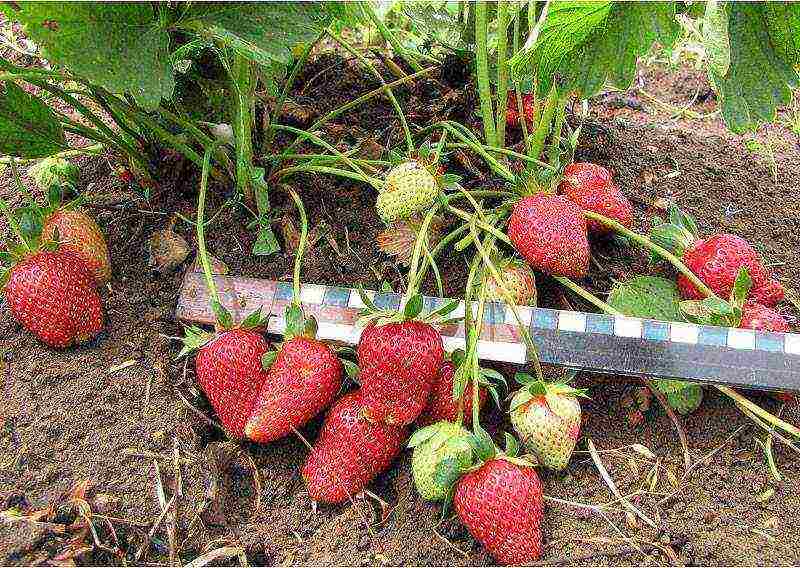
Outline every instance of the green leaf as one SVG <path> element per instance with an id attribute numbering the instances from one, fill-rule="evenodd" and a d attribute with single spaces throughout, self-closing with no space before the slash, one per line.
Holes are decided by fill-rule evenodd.
<path id="1" fill-rule="evenodd" d="M 672 201 L 668 211 L 670 223 L 684 230 L 687 238 L 691 237 L 695 237 L 700 233 L 696 222 L 694 218 L 680 209 L 674 201 Z"/>
<path id="2" fill-rule="evenodd" d="M 29 158 L 41 158 L 63 150 L 68 147 L 63 130 L 55 115 L 41 99 L 26 92 L 11 81 L 6 81 L 0 99 L 0 153 L 16 157 Z"/>
<path id="3" fill-rule="evenodd" d="M 504 452 L 507 456 L 511 457 L 515 457 L 519 454 L 520 446 L 518 440 L 512 435 L 507 432 L 505 434 L 505 448 Z"/>
<path id="4" fill-rule="evenodd" d="M 417 317 L 422 312 L 423 304 L 423 297 L 419 294 L 414 294 L 407 302 L 404 309 L 404 314 L 405 318 L 409 319 L 413 319 Z"/>
<path id="5" fill-rule="evenodd" d="M 274 363 L 277 357 L 278 352 L 274 350 L 269 350 L 262 355 L 261 360 L 262 367 L 265 371 L 269 371 L 271 367 Z"/>
<path id="6" fill-rule="evenodd" d="M 724 76 L 728 71 L 730 64 L 730 44 L 728 34 L 728 16 L 723 4 L 715 0 L 708 0 L 706 6 L 702 29 L 703 43 L 706 53 L 709 69 L 720 76 Z"/>
<path id="7" fill-rule="evenodd" d="M 260 306 L 258 309 L 250 314 L 244 319 L 240 325 L 241 328 L 246 329 L 252 329 L 257 328 L 263 326 L 266 322 L 266 318 L 263 317 L 262 313 L 262 309 Z"/>
<path id="8" fill-rule="evenodd" d="M 728 20 L 728 38 L 730 45 L 730 65 L 725 75 L 710 70 L 710 75 L 721 100 L 722 116 L 729 129 L 737 133 L 754 131 L 760 123 L 774 121 L 778 106 L 788 105 L 792 97 L 792 89 L 800 85 L 800 77 L 793 67 L 797 62 L 800 32 L 800 4 L 789 4 L 779 7 L 769 7 L 766 3 L 732 2 L 727 4 Z"/>
<path id="9" fill-rule="evenodd" d="M 697 384 L 667 379 L 653 381 L 654 385 L 664 394 L 669 405 L 679 413 L 683 415 L 689 414 L 698 409 L 703 399 L 703 390 L 701 386 Z"/>
<path id="10" fill-rule="evenodd" d="M 652 276 L 639 276 L 620 282 L 616 282 L 612 288 L 608 300 L 610 305 L 627 316 L 666 321 L 682 320 L 680 308 L 680 295 L 676 284 L 670 280 L 664 278 Z"/>
<path id="11" fill-rule="evenodd" d="M 529 385 L 534 383 L 538 380 L 530 374 L 521 372 L 517 372 L 515 375 L 515 381 L 521 385 Z"/>
<path id="12" fill-rule="evenodd" d="M 276 62 L 287 66 L 292 60 L 291 48 L 296 45 L 313 40 L 332 19 L 321 2 L 214 2 L 194 4 L 179 25 L 204 37 L 216 40 L 228 45 L 238 53 L 260 64 L 269 66 Z"/>
<path id="13" fill-rule="evenodd" d="M 731 302 L 734 307 L 741 308 L 743 305 L 752 287 L 752 279 L 746 266 L 742 266 L 739 271 L 735 280 L 731 296 Z"/>
<path id="14" fill-rule="evenodd" d="M 596 94 L 608 83 L 625 90 L 631 85 L 635 75 L 637 58 L 648 51 L 656 41 L 665 47 L 671 46 L 678 36 L 680 28 L 675 19 L 675 2 L 623 2 L 557 1 L 550 4 L 549 12 L 535 44 L 522 50 L 511 59 L 511 66 L 516 78 L 523 80 L 532 76 L 538 80 L 539 95 L 546 96 L 556 76 L 560 93 L 576 93 L 584 99 Z"/>
<path id="15" fill-rule="evenodd" d="M 26 34 L 41 47 L 46 59 L 67 68 L 74 74 L 115 93 L 124 92 L 132 94 L 138 103 L 148 109 L 157 108 L 162 98 L 168 99 L 172 96 L 175 84 L 171 63 L 169 45 L 170 39 L 151 3 L 127 2 L 20 2 L 4 4 L 0 9 L 12 20 L 18 20 L 24 25 Z"/>
<path id="16" fill-rule="evenodd" d="M 445 3 L 425 2 L 402 2 L 402 8 L 404 15 L 412 21 L 415 29 L 419 34 L 445 46 L 456 49 L 465 47 L 473 41 L 471 36 L 474 26 L 470 26 L 468 21 L 449 11 Z M 472 3 L 462 3 L 471 11 Z"/>

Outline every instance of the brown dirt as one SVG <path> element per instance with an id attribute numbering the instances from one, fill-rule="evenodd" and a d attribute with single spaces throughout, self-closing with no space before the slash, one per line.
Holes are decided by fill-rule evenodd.
<path id="1" fill-rule="evenodd" d="M 114 280 L 103 296 L 108 322 L 104 334 L 90 346 L 63 352 L 47 350 L 13 322 L 4 306 L 0 323 L 0 355 L 5 395 L 0 433 L 0 508 L 43 509 L 83 479 L 94 483 L 90 493 L 102 516 L 94 517 L 100 542 L 109 547 L 119 546 L 128 562 L 165 563 L 169 556 L 170 513 L 148 544 L 147 535 L 160 512 L 155 481 L 160 469 L 168 500 L 177 490 L 173 451 L 181 456 L 177 543 L 182 563 L 223 545 L 243 545 L 250 564 L 443 565 L 484 565 L 492 562 L 450 512 L 442 521 L 440 507 L 422 501 L 414 491 L 407 452 L 369 488 L 387 504 L 360 495 L 352 505 L 312 507 L 297 469 L 307 450 L 295 437 L 266 446 L 221 444 L 221 433 L 187 407 L 181 397 L 210 416 L 210 407 L 194 383 L 192 364 L 176 360 L 180 330 L 172 315 L 182 274 L 159 276 L 148 270 L 146 238 L 166 223 L 170 211 L 193 214 L 193 176 L 165 184 L 148 201 L 113 177 L 104 159 L 81 160 L 84 189 L 112 248 Z M 655 404 L 646 423 L 635 427 L 624 420 L 620 404 L 634 380 L 583 374 L 578 381 L 591 390 L 578 452 L 565 473 L 541 475 L 548 497 L 587 504 L 603 504 L 614 499 L 586 450 L 591 439 L 618 488 L 647 515 L 653 526 L 615 506 L 603 516 L 571 503 L 547 501 L 544 562 L 584 564 L 799 564 L 800 551 L 795 539 L 800 471 L 797 456 L 776 443 L 775 454 L 782 481 L 773 480 L 757 440 L 765 437 L 723 397 L 710 390 L 702 409 L 684 420 L 693 467 L 686 472 L 673 424 Z M 657 199 L 672 196 L 697 218 L 704 232 L 734 231 L 756 242 L 788 288 L 800 286 L 800 208 L 794 199 L 800 179 L 800 149 L 785 132 L 776 154 L 778 183 L 737 137 L 721 134 L 719 123 L 692 122 L 664 127 L 663 116 L 614 108 L 607 98 L 592 105 L 595 121 L 585 136 L 577 157 L 611 167 L 622 190 L 636 203 L 641 227 L 649 223 Z M 325 221 L 339 252 L 323 237 L 307 256 L 302 270 L 306 282 L 377 287 L 384 279 L 398 287 L 401 273 L 373 245 L 380 224 L 372 209 L 373 192 L 360 185 L 311 176 L 293 180 L 303 194 L 313 227 Z M 254 236 L 243 227 L 247 217 L 228 211 L 208 231 L 209 249 L 237 274 L 289 279 L 291 254 L 263 260 L 248 255 Z M 0 564 L 26 564 L 46 561 L 64 549 L 67 538 L 32 524 L 1 522 Z M 331 139 L 352 145 L 361 135 L 397 141 L 397 128 L 386 100 L 344 116 L 341 140 L 328 128 Z M 600 242 L 594 252 L 599 264 L 584 284 L 602 293 L 612 279 L 647 266 L 642 252 Z M 327 79 L 325 109 L 371 87 L 357 70 L 342 74 L 334 65 L 332 73 L 343 78 L 335 89 Z M 420 104 L 443 88 L 429 82 L 422 88 L 400 93 L 405 107 L 419 109 L 418 121 L 461 111 Z M 456 295 L 463 284 L 463 258 L 447 259 L 447 292 Z M 115 553 L 96 547 L 76 559 L 81 564 L 122 563 Z M 659 70 L 644 70 L 657 93 L 674 91 L 675 77 Z M 587 308 L 543 281 L 545 304 Z M 302 75 L 299 86 L 335 62 L 319 59 Z M 493 433 L 510 427 L 496 409 L 485 420 Z M 291 210 L 285 199 L 277 194 L 273 203 L 279 212 Z M 797 407 L 783 411 L 786 418 L 800 424 Z M 302 431 L 313 442 L 319 419 Z M 647 446 L 655 458 L 637 453 L 632 443 Z M 0 194 L 14 198 L 7 179 L 2 180 Z M 209 206 L 214 210 L 225 198 L 221 189 Z M 780 409 L 771 399 L 757 399 L 774 412 Z M 193 243 L 191 229 L 181 224 L 178 229 Z"/>

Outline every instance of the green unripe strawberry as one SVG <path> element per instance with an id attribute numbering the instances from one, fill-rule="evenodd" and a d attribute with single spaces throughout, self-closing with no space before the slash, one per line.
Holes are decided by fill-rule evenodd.
<path id="1" fill-rule="evenodd" d="M 544 383 L 526 375 L 518 374 L 517 379 L 525 385 L 512 398 L 510 416 L 512 424 L 528 451 L 535 455 L 543 466 L 555 470 L 562 470 L 567 466 L 580 433 L 581 419 L 581 408 L 577 397 L 585 395 L 583 391 L 575 389 L 564 383 Z"/>
<path id="2" fill-rule="evenodd" d="M 442 421 L 417 431 L 408 444 L 413 448 L 412 465 L 412 473 L 417 490 L 424 499 L 434 501 L 445 499 L 462 473 L 471 466 L 473 456 L 469 432 L 459 424 L 446 421 Z"/>
<path id="3" fill-rule="evenodd" d="M 415 161 L 409 161 L 395 167 L 387 173 L 383 187 L 378 197 L 376 207 L 379 215 L 384 222 L 389 224 L 400 219 L 406 219 L 415 213 L 426 210 L 435 202 L 440 190 L 435 177 L 422 165 Z"/>
<path id="4" fill-rule="evenodd" d="M 70 184 L 74 186 L 78 180 L 79 171 L 77 166 L 60 157 L 51 156 L 37 162 L 30 167 L 27 172 L 28 176 L 33 179 L 37 186 L 45 191 L 49 190 L 52 186 L 64 184 Z"/>

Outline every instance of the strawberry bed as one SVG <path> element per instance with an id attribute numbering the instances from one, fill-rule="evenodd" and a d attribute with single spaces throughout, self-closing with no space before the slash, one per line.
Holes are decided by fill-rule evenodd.
<path id="1" fill-rule="evenodd" d="M 118 549 L 129 562 L 167 562 L 173 549 L 184 562 L 221 546 L 240 546 L 251 564 L 487 564 L 493 561 L 454 516 L 419 498 L 410 473 L 411 451 L 404 451 L 395 464 L 351 504 L 313 506 L 298 468 L 309 451 L 298 437 L 288 437 L 267 445 L 226 443 L 223 433 L 204 418 L 214 413 L 196 383 L 193 364 L 175 360 L 181 328 L 172 317 L 182 274 L 157 274 L 148 267 L 147 237 L 165 226 L 172 210 L 195 216 L 197 171 L 172 167 L 165 156 L 161 181 L 149 199 L 113 175 L 104 159 L 80 158 L 81 186 L 91 198 L 90 209 L 108 238 L 114 276 L 110 290 L 101 293 L 108 324 L 93 345 L 62 353 L 46 349 L 7 316 L 0 320 L 4 400 L 0 446 L 0 511 L 59 508 L 53 522 L 76 521 L 66 504 L 75 487 L 87 479 L 99 545 L 75 557 L 87 564 L 119 563 Z M 688 472 L 672 420 L 630 379 L 580 374 L 574 384 L 589 390 L 577 452 L 566 471 L 541 474 L 545 502 L 543 563 L 660 564 L 797 564 L 800 557 L 793 535 L 800 472 L 796 455 L 777 444 L 774 450 L 778 480 L 763 455 L 764 435 L 724 397 L 709 390 L 700 409 L 682 419 L 693 464 Z M 575 159 L 604 165 L 634 206 L 634 227 L 646 232 L 663 199 L 671 197 L 709 233 L 734 232 L 754 242 L 788 289 L 800 285 L 800 209 L 791 196 L 800 182 L 800 145 L 788 130 L 771 125 L 778 177 L 775 182 L 767 163 L 712 121 L 702 122 L 651 115 L 606 97 L 595 99 Z M 382 224 L 375 209 L 375 192 L 363 184 L 306 174 L 293 180 L 308 212 L 312 237 L 302 265 L 303 281 L 330 285 L 405 288 L 404 276 L 375 243 Z M 209 251 L 235 274 L 290 281 L 298 223 L 292 202 L 280 192 L 272 198 L 281 220 L 276 229 L 286 247 L 266 262 L 249 255 L 255 237 L 238 214 L 227 210 L 205 231 Z M 293 95 L 308 103 L 295 113 L 321 114 L 378 85 L 340 56 L 321 56 L 303 69 Z M 0 525 L 0 561 L 11 564 L 42 562 L 64 554 L 70 543 L 44 525 L 6 521 Z M 456 85 L 448 104 L 435 81 L 424 81 L 396 93 L 418 122 L 455 118 L 478 130 L 477 116 L 462 109 L 474 107 L 475 94 L 468 85 Z M 379 145 L 400 140 L 388 101 L 377 99 L 346 113 L 327 127 L 328 138 L 346 146 L 367 138 Z M 651 272 L 645 252 L 604 238 L 593 244 L 594 263 L 583 283 L 588 290 L 603 291 L 627 275 Z M 646 84 L 666 100 L 690 102 L 675 77 L 703 86 L 703 77 L 653 67 L 640 70 Z M 474 155 L 451 156 L 448 166 L 462 175 L 464 187 L 488 189 L 502 185 Z M 588 451 L 590 439 L 616 488 L 645 514 L 645 519 L 614 505 L 603 515 L 587 507 L 615 500 Z M 539 306 L 563 309 L 592 310 L 547 278 L 539 279 Z M 463 255 L 453 254 L 440 260 L 447 296 L 462 296 L 467 273 Z M 482 424 L 499 439 L 512 428 L 506 415 L 489 403 Z M 158 495 L 161 479 L 169 496 L 182 489 L 173 510 L 148 537 L 162 507 Z M 215 211 L 225 200 L 224 190 L 212 185 L 206 209 Z M 323 423 L 320 415 L 301 431 L 314 441 Z M 782 407 L 769 397 L 755 396 L 766 409 L 776 412 Z M 178 222 L 177 229 L 195 247 L 193 229 Z M 784 419 L 797 423 L 797 406 L 782 409 Z M 2 197 L 14 199 L 9 175 L 3 181 Z M 495 368 L 510 378 L 516 369 L 500 365 Z M 433 281 L 425 281 L 424 292 L 435 293 Z"/>

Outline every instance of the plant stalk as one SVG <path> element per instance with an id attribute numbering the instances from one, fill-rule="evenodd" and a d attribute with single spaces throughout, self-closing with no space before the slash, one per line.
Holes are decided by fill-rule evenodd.
<path id="1" fill-rule="evenodd" d="M 410 56 L 406 49 L 404 49 L 397 38 L 387 27 L 375 12 L 370 2 L 362 2 L 364 10 L 383 38 L 386 41 L 392 46 L 393 51 L 405 61 L 416 73 L 423 69 L 418 62 Z"/>
<path id="2" fill-rule="evenodd" d="M 475 30 L 476 52 L 477 78 L 481 112 L 484 128 L 484 134 L 487 144 L 491 146 L 498 146 L 497 134 L 494 120 L 491 89 L 488 66 L 488 44 L 487 11 L 486 0 L 479 0 L 475 5 Z"/>
<path id="3" fill-rule="evenodd" d="M 507 36 L 508 20 L 508 0 L 498 0 L 497 7 L 497 100 L 496 127 L 496 147 L 505 147 L 506 114 L 507 110 L 508 73 L 507 56 L 508 40 Z"/>

